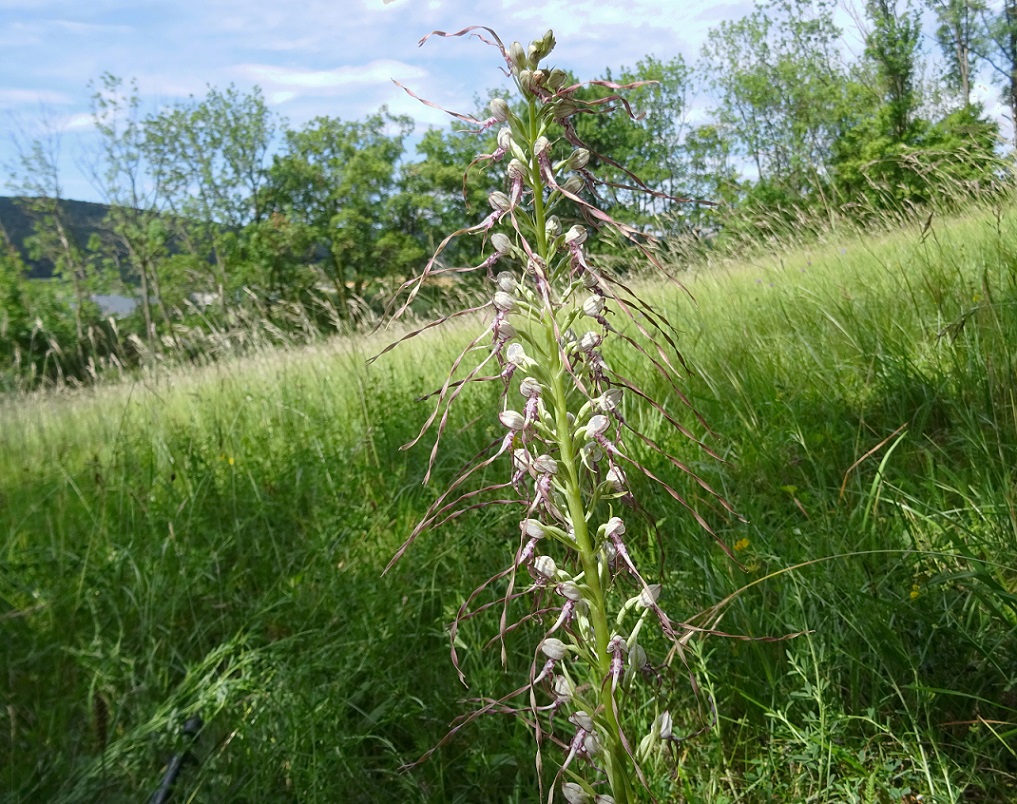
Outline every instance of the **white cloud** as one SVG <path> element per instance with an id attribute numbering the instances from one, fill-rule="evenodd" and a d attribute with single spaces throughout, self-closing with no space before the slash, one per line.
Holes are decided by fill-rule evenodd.
<path id="1" fill-rule="evenodd" d="M 282 67 L 264 64 L 243 64 L 232 69 L 234 73 L 257 83 L 271 87 L 324 91 L 348 89 L 388 83 L 393 77 L 399 80 L 410 79 L 423 79 L 428 73 L 422 68 L 387 59 L 380 59 L 361 66 L 347 66 L 325 70 Z"/>
<path id="2" fill-rule="evenodd" d="M 64 105 L 72 102 L 71 98 L 65 93 L 49 90 L 5 89 L 0 89 L 0 108 L 6 109 L 31 105 Z"/>

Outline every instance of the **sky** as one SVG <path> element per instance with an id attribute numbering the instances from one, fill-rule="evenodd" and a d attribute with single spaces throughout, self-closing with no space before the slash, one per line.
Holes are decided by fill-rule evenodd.
<path id="1" fill-rule="evenodd" d="M 413 116 L 420 130 L 431 125 L 447 127 L 449 118 L 409 97 L 391 82 L 393 78 L 443 107 L 470 112 L 474 96 L 506 84 L 497 51 L 474 39 L 431 39 L 421 48 L 416 42 L 432 30 L 454 31 L 470 25 L 489 25 L 507 44 L 516 38 L 526 44 L 552 27 L 559 43 L 550 62 L 591 78 L 603 74 L 606 67 L 630 66 L 649 53 L 665 60 L 679 54 L 693 62 L 707 31 L 725 18 L 737 19 L 752 9 L 749 1 L 674 0 L 490 0 L 486 3 L 429 0 L 0 0 L 0 176 L 7 185 L 8 167 L 26 141 L 57 133 L 64 196 L 84 200 L 100 200 L 81 169 L 94 149 L 88 86 L 105 72 L 137 81 L 144 108 L 149 112 L 233 83 L 243 91 L 259 85 L 270 107 L 296 127 L 320 115 L 359 120 L 386 104 L 391 112 Z M 0 195 L 12 192 L 8 186 L 0 186 Z"/>
<path id="2" fill-rule="evenodd" d="M 472 24 L 492 27 L 507 44 L 516 38 L 525 44 L 552 27 L 559 43 L 549 62 L 589 79 L 652 55 L 665 61 L 680 54 L 690 65 L 696 61 L 708 31 L 725 19 L 737 20 L 753 10 L 752 0 L 491 0 L 485 3 L 444 0 L 0 0 L 0 180 L 0 195 L 10 193 L 8 168 L 26 142 L 41 136 L 59 144 L 63 196 L 85 200 L 101 200 L 83 171 L 94 153 L 89 84 L 106 72 L 137 83 L 146 113 L 204 94 L 209 87 L 261 88 L 270 107 L 296 128 L 319 115 L 357 121 L 386 105 L 392 113 L 413 116 L 421 130 L 428 126 L 447 126 L 449 118 L 409 97 L 392 83 L 392 78 L 445 108 L 471 112 L 475 95 L 506 85 L 498 52 L 475 39 L 431 39 L 420 48 L 417 41 L 432 30 L 455 31 Z"/>

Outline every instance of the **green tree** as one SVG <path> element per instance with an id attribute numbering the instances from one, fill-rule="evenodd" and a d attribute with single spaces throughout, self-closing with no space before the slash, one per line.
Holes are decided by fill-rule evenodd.
<path id="1" fill-rule="evenodd" d="M 866 0 L 866 13 L 872 26 L 866 37 L 866 55 L 876 67 L 884 103 L 884 115 L 886 131 L 895 142 L 906 143 L 911 136 L 921 98 L 916 90 L 916 62 L 921 39 L 921 25 L 919 12 L 906 0 L 903 8 L 898 5 L 898 0 Z"/>
<path id="2" fill-rule="evenodd" d="M 957 93 L 965 106 L 971 104 L 971 77 L 975 73 L 977 53 L 984 50 L 984 33 L 982 20 L 986 7 L 982 0 L 927 0 L 937 19 L 936 37 L 947 63 L 946 79 Z"/>
<path id="3" fill-rule="evenodd" d="M 150 166 L 150 172 L 179 228 L 176 235 L 190 253 L 189 268 L 205 285 L 194 289 L 217 294 L 224 312 L 228 298 L 244 286 L 249 278 L 242 271 L 243 238 L 246 226 L 264 221 L 269 209 L 267 191 L 269 156 L 281 121 L 267 106 L 259 88 L 243 94 L 232 85 L 222 91 L 212 87 L 201 101 L 192 96 L 188 102 L 146 118 L 141 149 Z"/>
<path id="4" fill-rule="evenodd" d="M 831 148 L 843 127 L 847 107 L 844 90 L 848 80 L 837 50 L 841 33 L 833 20 L 833 5 L 827 2 L 807 3 L 796 0 L 779 0 L 761 6 L 740 21 L 725 22 L 711 31 L 703 48 L 701 71 L 720 102 L 714 113 L 718 125 L 731 133 L 736 150 L 751 161 L 761 185 L 777 188 L 793 199 L 821 189 L 830 159 Z"/>
<path id="5" fill-rule="evenodd" d="M 145 146 L 145 133 L 140 114 L 140 100 L 135 82 L 125 85 L 122 79 L 107 73 L 101 76 L 92 96 L 92 118 L 100 139 L 100 159 L 92 171 L 93 181 L 108 207 L 102 240 L 105 253 L 138 300 L 142 313 L 145 336 L 151 349 L 158 349 L 155 317 L 160 319 L 167 333 L 173 332 L 165 300 L 163 266 L 169 254 L 170 224 L 160 184 L 149 168 Z"/>
<path id="6" fill-rule="evenodd" d="M 370 284 L 405 268 L 404 263 L 420 257 L 423 250 L 406 250 L 412 235 L 400 232 L 395 224 L 398 210 L 397 165 L 403 153 L 403 142 L 413 128 L 411 119 L 392 116 L 384 110 L 360 122 L 345 122 L 335 118 L 318 117 L 300 131 L 287 131 L 283 152 L 275 157 L 270 171 L 270 196 L 277 219 L 302 228 L 324 279 L 334 293 L 340 317 L 347 320 Z"/>

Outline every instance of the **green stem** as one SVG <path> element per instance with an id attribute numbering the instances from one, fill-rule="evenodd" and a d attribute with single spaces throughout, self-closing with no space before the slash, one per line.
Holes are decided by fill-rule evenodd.
<path id="1" fill-rule="evenodd" d="M 606 728 L 607 773 L 613 796 L 618 804 L 627 804 L 633 799 L 628 756 L 620 738 L 620 724 L 610 700 L 599 700 L 610 672 L 611 658 L 608 647 L 611 635 L 607 612 L 606 590 L 602 584 L 597 553 L 590 531 L 581 483 L 579 461 L 568 416 L 568 395 L 565 385 L 566 372 L 556 335 L 558 329 L 554 309 L 548 308 L 542 313 L 541 322 L 545 335 L 551 402 L 555 424 L 555 441 L 559 449 L 559 477 L 564 487 L 568 509 L 588 593 L 586 597 L 594 633 L 594 645 L 591 652 L 592 666 L 591 690 L 598 700 Z M 552 260 L 545 227 L 547 215 L 538 160 L 534 155 L 530 165 L 534 202 L 534 223 L 538 255 L 547 266 Z M 538 136 L 537 113 L 535 101 L 529 98 L 529 131 L 531 148 Z"/>

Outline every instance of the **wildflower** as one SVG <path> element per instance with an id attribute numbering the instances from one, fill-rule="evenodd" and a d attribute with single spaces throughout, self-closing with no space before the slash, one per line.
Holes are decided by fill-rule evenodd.
<path id="1" fill-rule="evenodd" d="M 917 583 L 913 584 L 909 594 L 910 600 L 915 600 L 920 597 L 922 593 L 920 585 Z"/>
<path id="2" fill-rule="evenodd" d="M 749 538 L 741 538 L 733 545 L 733 549 L 737 552 L 742 551 L 749 547 L 750 543 Z"/>

